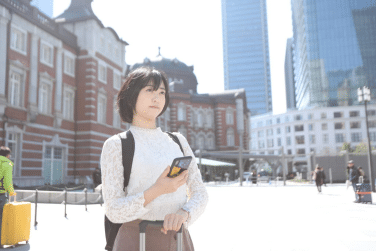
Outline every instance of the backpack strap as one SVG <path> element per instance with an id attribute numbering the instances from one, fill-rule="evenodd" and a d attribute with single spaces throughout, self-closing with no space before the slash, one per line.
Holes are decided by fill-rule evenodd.
<path id="1" fill-rule="evenodd" d="M 180 149 L 182 152 L 184 156 L 185 156 L 182 146 L 177 136 L 170 132 L 166 132 L 173 140 L 173 141 L 179 145 Z"/>
<path id="2" fill-rule="evenodd" d="M 122 144 L 122 161 L 124 169 L 124 186 L 123 190 L 125 191 L 125 189 L 128 185 L 132 166 L 134 153 L 135 147 L 135 143 L 134 138 L 130 130 L 129 129 L 126 133 L 127 138 L 122 138 L 119 133 L 118 136 L 120 137 Z"/>

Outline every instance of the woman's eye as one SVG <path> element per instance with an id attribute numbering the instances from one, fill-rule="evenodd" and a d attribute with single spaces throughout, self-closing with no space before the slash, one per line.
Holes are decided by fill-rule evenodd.
<path id="1" fill-rule="evenodd" d="M 148 88 L 150 89 L 145 90 L 148 92 L 152 91 L 152 89 Z"/>
<path id="2" fill-rule="evenodd" d="M 160 94 L 165 95 L 165 92 L 161 92 Z"/>

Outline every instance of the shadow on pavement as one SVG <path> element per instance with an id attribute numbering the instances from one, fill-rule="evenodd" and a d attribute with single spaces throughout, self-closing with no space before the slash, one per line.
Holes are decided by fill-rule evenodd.
<path id="1" fill-rule="evenodd" d="M 16 245 L 13 249 L 12 246 L 5 246 L 5 248 L 0 248 L 0 250 L 5 250 L 20 251 L 26 251 L 30 250 L 30 245 L 29 243 L 27 244 L 20 244 Z"/>

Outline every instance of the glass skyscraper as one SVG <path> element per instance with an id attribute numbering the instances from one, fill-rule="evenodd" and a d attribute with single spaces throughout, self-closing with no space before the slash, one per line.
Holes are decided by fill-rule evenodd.
<path id="1" fill-rule="evenodd" d="M 372 100 L 375 104 L 376 84 L 376 0 L 291 0 L 292 8 L 292 17 L 294 37 L 294 67 L 296 104 L 298 109 L 302 109 L 310 107 L 339 106 L 345 106 L 358 104 L 357 97 L 357 87 L 368 86 L 371 90 Z"/>
<path id="2" fill-rule="evenodd" d="M 272 111 L 270 71 L 269 52 L 267 21 L 266 0 L 222 0 L 223 53 L 224 61 L 224 90 L 244 88 L 246 92 L 247 100 L 247 105 L 252 115 L 261 114 Z"/>

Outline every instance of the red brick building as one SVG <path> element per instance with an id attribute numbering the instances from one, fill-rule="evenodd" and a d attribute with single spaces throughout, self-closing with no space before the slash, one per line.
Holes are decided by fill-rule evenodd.
<path id="1" fill-rule="evenodd" d="M 107 138 L 128 128 L 127 124 L 121 122 L 119 116 L 114 108 L 116 95 L 127 72 L 127 66 L 125 62 L 125 43 L 112 28 L 105 27 L 92 11 L 91 4 L 92 0 L 73 0 L 69 8 L 54 20 L 49 18 L 30 4 L 30 0 L 1 0 L 0 5 L 0 135 L 3 144 L 12 149 L 12 159 L 15 164 L 13 178 L 14 184 L 21 187 L 25 186 L 74 182 L 92 173 L 94 168 L 98 166 L 103 143 Z M 167 60 L 179 64 L 182 68 L 163 69 L 171 80 L 171 101 L 169 110 L 157 121 L 163 130 L 179 131 L 186 135 L 193 150 L 202 147 L 209 150 L 237 149 L 238 139 L 236 124 L 236 99 L 240 99 L 246 108 L 245 94 L 243 90 L 228 91 L 220 94 L 196 94 L 197 81 L 192 68 L 176 60 Z M 244 108 L 244 148 L 248 147 L 248 113 Z"/>

